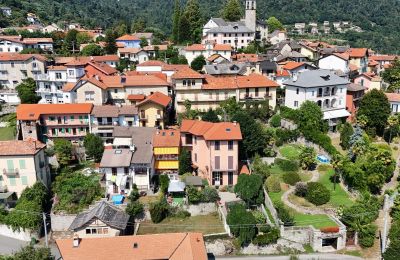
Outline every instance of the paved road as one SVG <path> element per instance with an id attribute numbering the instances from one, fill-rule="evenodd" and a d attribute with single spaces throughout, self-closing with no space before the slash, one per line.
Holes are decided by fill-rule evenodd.
<path id="1" fill-rule="evenodd" d="M 0 254 L 8 255 L 13 253 L 14 252 L 18 251 L 23 247 L 29 244 L 29 242 L 18 240 L 3 236 L 0 235 Z"/>
<path id="2" fill-rule="evenodd" d="M 298 255 L 299 260 L 338 260 L 336 259 L 345 260 L 362 260 L 362 258 L 353 256 L 334 254 L 310 254 L 306 255 Z M 217 257 L 214 259 L 221 260 L 259 260 L 263 259 L 274 260 L 288 260 L 291 258 L 288 256 L 240 256 L 236 257 Z"/>

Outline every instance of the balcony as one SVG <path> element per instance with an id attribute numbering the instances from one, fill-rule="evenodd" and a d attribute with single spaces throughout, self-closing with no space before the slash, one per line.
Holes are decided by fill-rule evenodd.
<path id="1" fill-rule="evenodd" d="M 51 89 L 50 88 L 46 88 L 40 87 L 41 88 L 37 88 L 36 92 L 39 93 L 50 93 L 51 91 Z"/>
<path id="2" fill-rule="evenodd" d="M 4 193 L 8 192 L 8 189 L 6 185 L 1 185 L 0 188 L 0 193 Z"/>
<path id="3" fill-rule="evenodd" d="M 3 174 L 7 175 L 8 176 L 18 176 L 19 174 L 19 170 L 18 168 L 12 169 L 8 169 L 4 168 L 3 170 Z"/>
<path id="4" fill-rule="evenodd" d="M 33 75 L 33 78 L 36 80 L 41 80 L 45 81 L 50 80 L 50 79 L 49 75 L 45 74 L 37 74 Z"/>
<path id="5" fill-rule="evenodd" d="M 165 161 L 178 160 L 178 155 L 174 155 L 172 154 L 170 155 L 156 155 L 155 158 L 157 161 Z"/>
<path id="6" fill-rule="evenodd" d="M 140 121 L 148 121 L 148 116 L 143 114 L 141 114 L 140 117 Z"/>

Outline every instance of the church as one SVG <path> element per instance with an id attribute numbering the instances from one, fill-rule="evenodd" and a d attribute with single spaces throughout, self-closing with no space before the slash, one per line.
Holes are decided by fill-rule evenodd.
<path id="1" fill-rule="evenodd" d="M 256 18 L 256 0 L 245 0 L 245 16 L 242 20 L 234 22 L 228 22 L 221 18 L 212 18 L 204 25 L 202 43 L 205 44 L 209 42 L 213 42 L 217 44 L 227 44 L 231 45 L 233 49 L 237 50 L 238 49 L 247 47 L 249 43 L 255 40 L 260 41 L 266 41 L 268 34 L 268 29 L 265 21 L 258 21 Z"/>

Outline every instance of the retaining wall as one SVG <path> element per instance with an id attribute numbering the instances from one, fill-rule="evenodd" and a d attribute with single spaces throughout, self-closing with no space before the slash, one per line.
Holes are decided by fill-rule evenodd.
<path id="1" fill-rule="evenodd" d="M 19 231 L 17 230 L 12 230 L 12 228 L 5 225 L 0 225 L 0 233 L 1 235 L 19 240 L 26 241 L 30 242 L 32 237 L 36 238 L 37 240 L 39 237 L 38 232 L 32 232 L 31 230 L 25 229 L 27 230 L 20 229 Z"/>

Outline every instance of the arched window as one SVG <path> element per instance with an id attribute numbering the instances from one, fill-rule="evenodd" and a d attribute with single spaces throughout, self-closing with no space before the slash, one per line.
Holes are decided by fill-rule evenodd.
<path id="1" fill-rule="evenodd" d="M 322 107 L 322 102 L 323 101 L 319 100 L 318 99 L 317 104 L 321 109 Z"/>

